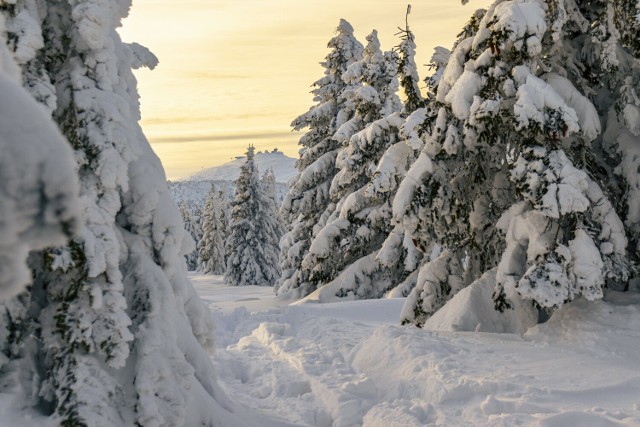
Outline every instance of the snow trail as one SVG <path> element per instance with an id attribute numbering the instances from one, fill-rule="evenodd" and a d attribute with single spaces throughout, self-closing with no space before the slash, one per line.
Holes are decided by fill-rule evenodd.
<path id="1" fill-rule="evenodd" d="M 640 300 L 624 304 L 617 294 L 612 294 L 607 301 L 590 302 L 580 299 L 562 309 L 545 324 L 532 328 L 524 335 L 435 331 L 398 326 L 403 299 L 289 305 L 273 296 L 268 288 L 250 287 L 226 287 L 220 277 L 194 275 L 191 280 L 212 310 L 217 324 L 217 353 L 214 359 L 221 384 L 231 399 L 262 413 L 278 422 L 303 426 L 334 427 L 348 426 L 385 427 L 472 425 L 501 426 L 521 425 L 552 426 L 584 425 L 595 426 L 640 426 L 640 370 L 635 363 L 640 350 Z"/>

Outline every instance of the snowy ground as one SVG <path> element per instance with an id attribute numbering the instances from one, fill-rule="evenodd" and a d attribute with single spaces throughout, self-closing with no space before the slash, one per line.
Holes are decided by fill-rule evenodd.
<path id="1" fill-rule="evenodd" d="M 613 298 L 608 302 L 576 301 L 545 324 L 535 328 L 524 335 L 427 331 L 397 324 L 403 301 L 397 299 L 288 306 L 274 297 L 270 288 L 225 286 L 220 277 L 193 275 L 192 279 L 198 291 L 211 308 L 217 322 L 217 351 L 214 357 L 220 382 L 231 398 L 263 413 L 270 418 L 304 426 L 366 426 L 403 427 L 433 425 L 450 426 L 480 425 L 501 426 L 640 426 L 640 301 L 625 305 Z"/>

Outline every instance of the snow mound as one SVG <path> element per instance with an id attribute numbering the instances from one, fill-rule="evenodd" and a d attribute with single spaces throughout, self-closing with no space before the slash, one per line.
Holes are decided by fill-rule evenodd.
<path id="1" fill-rule="evenodd" d="M 428 330 L 435 331 L 458 331 L 506 333 L 523 333 L 529 328 L 537 323 L 537 313 L 530 304 L 520 302 L 518 307 L 514 310 L 507 309 L 504 313 L 495 310 L 492 296 L 496 278 L 496 270 L 492 269 L 469 286 L 462 290 L 426 321 L 423 327 Z"/>
<path id="2" fill-rule="evenodd" d="M 277 183 L 286 183 L 298 173 L 295 167 L 296 159 L 287 156 L 276 149 L 271 152 L 257 152 L 255 155 L 255 162 L 261 176 L 268 168 L 273 170 Z M 246 156 L 239 156 L 225 164 L 200 171 L 180 181 L 235 181 L 238 177 L 240 172 L 240 168 L 246 161 Z"/>
<path id="3" fill-rule="evenodd" d="M 577 299 L 554 313 L 548 321 L 530 329 L 525 335 L 530 339 L 543 342 L 561 341 L 570 345 L 574 344 L 588 346 L 603 357 L 616 358 L 637 357 L 638 346 L 630 347 L 626 341 L 633 339 L 636 343 L 640 342 L 640 294 L 634 294 L 609 291 L 603 300 L 589 301 L 584 298 Z"/>

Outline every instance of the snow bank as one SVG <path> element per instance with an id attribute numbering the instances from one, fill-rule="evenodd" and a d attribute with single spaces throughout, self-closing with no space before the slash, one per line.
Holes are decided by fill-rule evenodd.
<path id="1" fill-rule="evenodd" d="M 458 331 L 506 333 L 523 333 L 529 328 L 537 323 L 537 312 L 531 305 L 520 302 L 515 309 L 509 309 L 502 313 L 495 310 L 492 296 L 496 279 L 496 269 L 492 269 L 469 286 L 461 290 L 446 304 L 425 322 L 424 329 L 434 331 Z"/>

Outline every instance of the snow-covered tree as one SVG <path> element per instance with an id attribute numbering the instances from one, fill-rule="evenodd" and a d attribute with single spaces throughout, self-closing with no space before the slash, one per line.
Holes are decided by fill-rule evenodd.
<path id="1" fill-rule="evenodd" d="M 180 212 L 184 223 L 185 229 L 192 239 L 194 243 L 193 250 L 184 256 L 187 263 L 187 269 L 190 271 L 195 271 L 198 266 L 198 256 L 197 245 L 202 238 L 203 233 L 202 226 L 202 210 L 196 206 L 191 207 L 189 203 L 183 202 L 180 206 Z"/>
<path id="2" fill-rule="evenodd" d="M 437 49 L 430 66 L 434 74 L 428 79 L 428 98 L 424 98 L 418 86 L 418 76 L 415 60 L 415 41 L 408 24 L 401 32 L 401 44 L 397 47 L 398 57 L 398 77 L 405 95 L 405 102 L 401 113 L 396 112 L 372 123 L 362 132 L 351 139 L 351 143 L 357 142 L 356 137 L 366 142 L 364 147 L 373 151 L 382 147 L 386 149 L 375 167 L 373 175 L 365 185 L 348 195 L 339 213 L 339 221 L 328 222 L 338 227 L 333 229 L 327 228 L 320 233 L 340 230 L 344 267 L 337 261 L 336 266 L 342 269 L 336 278 L 322 287 L 319 296 L 320 300 L 330 300 L 336 297 L 379 298 L 392 289 L 395 296 L 406 296 L 415 284 L 417 275 L 417 267 L 423 257 L 401 223 L 396 225 L 392 218 L 392 204 L 400 183 L 417 156 L 417 152 L 423 145 L 421 138 L 434 120 L 434 109 L 431 105 L 435 93 L 434 84 L 446 64 L 448 51 L 442 48 Z M 315 239 L 313 245 L 326 242 Z M 333 248 L 339 254 L 341 249 Z"/>
<path id="3" fill-rule="evenodd" d="M 254 158 L 254 148 L 249 146 L 246 155 L 246 161 L 241 168 L 240 175 L 236 182 L 235 198 L 232 203 L 232 213 L 229 222 L 227 244 L 228 251 L 225 278 L 232 285 L 246 285 L 273 286 L 280 275 L 278 264 L 278 244 L 280 237 L 281 226 L 277 217 L 274 201 L 267 194 L 264 187 L 260 181 Z"/>
<path id="4" fill-rule="evenodd" d="M 640 24 L 640 4 L 632 0 L 599 1 L 590 7 L 579 5 L 580 12 L 586 20 L 582 22 L 582 30 L 590 33 L 590 37 L 574 42 L 568 71 L 572 80 L 576 80 L 576 86 L 588 93 L 602 120 L 602 136 L 595 141 L 596 155 L 592 161 L 600 172 L 606 171 L 606 178 L 601 179 L 614 194 L 613 200 L 617 201 L 616 208 L 624 222 L 629 242 L 629 252 L 636 264 L 640 262 L 640 33 L 637 29 Z M 583 55 L 588 50 L 591 55 Z M 592 24 L 588 29 L 587 22 Z"/>
<path id="5" fill-rule="evenodd" d="M 203 233 L 201 238 L 198 243 L 198 271 L 207 274 L 224 274 L 226 270 L 226 256 L 225 243 L 227 235 L 226 225 L 226 216 L 224 202 L 221 198 L 222 191 L 217 190 L 213 184 L 202 212 L 202 225 Z"/>
<path id="6" fill-rule="evenodd" d="M 3 154 L 0 158 L 0 285 L 0 301 L 10 298 L 23 291 L 32 279 L 26 260 L 30 251 L 65 242 L 79 227 L 80 208 L 78 198 L 79 186 L 74 169 L 74 162 L 70 148 L 51 119 L 21 86 L 21 71 L 6 48 L 2 23 L 0 19 L 0 150 Z M 0 317 L 0 350 L 6 351 L 8 329 L 7 314 Z M 10 310 L 11 304 L 0 308 L 3 312 Z M 0 362 L 0 371 L 5 363 Z"/>
<path id="7" fill-rule="evenodd" d="M 350 239 L 341 237 L 346 231 L 350 222 L 340 217 L 340 213 L 350 194 L 363 187 L 370 179 L 377 163 L 389 144 L 395 142 L 391 134 L 396 134 L 401 122 L 399 113 L 390 122 L 385 118 L 401 109 L 401 103 L 396 93 L 398 89 L 397 70 L 397 57 L 393 51 L 382 53 L 375 29 L 367 38 L 368 43 L 365 48 L 362 60 L 354 63 L 343 73 L 342 78 L 348 85 L 342 97 L 354 112 L 353 116 L 338 129 L 333 137 L 343 145 L 336 157 L 337 172 L 330 186 L 330 202 L 321 217 L 308 252 L 304 257 L 301 264 L 302 276 L 309 279 L 295 292 L 302 297 L 334 279 L 340 271 L 350 263 L 364 254 L 367 248 L 355 239 L 352 246 Z"/>
<path id="8" fill-rule="evenodd" d="M 347 86 L 341 77 L 348 67 L 362 58 L 363 46 L 354 38 L 352 25 L 342 19 L 336 31 L 336 36 L 329 41 L 328 46 L 331 50 L 323 63 L 325 76 L 314 83 L 313 93 L 316 104 L 309 111 L 292 121 L 292 127 L 296 130 L 309 129 L 298 143 L 302 148 L 300 158 L 296 164 L 298 172 L 282 204 L 281 211 L 285 222 L 290 225 L 290 231 L 282 238 L 280 246 L 280 266 L 282 274 L 276 285 L 276 292 L 287 293 L 298 288 L 309 280 L 300 269 L 302 260 L 308 251 L 314 232 L 314 228 L 320 222 L 322 214 L 330 202 L 329 189 L 336 172 L 335 161 L 340 144 L 332 136 L 354 113 L 342 95 Z"/>
<path id="9" fill-rule="evenodd" d="M 405 100 L 403 104 L 403 113 L 407 115 L 425 106 L 425 100 L 419 87 L 419 77 L 415 58 L 416 50 L 415 37 L 413 33 L 409 28 L 408 20 L 411 9 L 411 5 L 407 7 L 406 27 L 400 31 L 401 42 L 397 48 L 398 58 L 399 58 L 398 69 L 399 84 L 405 95 Z"/>
<path id="10" fill-rule="evenodd" d="M 80 183 L 81 210 L 86 221 L 69 244 L 32 254 L 30 262 L 34 282 L 27 291 L 6 302 L 2 322 L 2 372 L 0 376 L 3 393 L 13 393 L 21 406 L 32 409 L 62 425 L 76 426 L 167 425 L 243 425 L 231 412 L 233 407 L 218 387 L 206 347 L 212 346 L 213 327 L 208 311 L 187 279 L 184 271 L 185 233 L 179 212 L 168 191 L 164 171 L 137 124 L 140 117 L 136 85 L 131 69 L 132 65 L 155 65 L 155 57 L 138 45 L 124 45 L 115 30 L 129 11 L 130 1 L 77 0 L 70 2 L 18 0 L 0 5 L 0 13 L 7 23 L 7 44 L 21 65 L 25 87 L 48 108 L 73 150 Z M 39 183 L 38 200 L 55 195 L 50 185 L 66 186 L 54 175 Z M 59 207 L 53 211 L 44 210 L 40 220 L 50 222 L 53 230 L 58 217 L 67 220 L 65 208 Z M 44 160 L 53 153 L 35 150 L 33 156 L 43 153 L 40 173 L 50 170 Z M 32 121 L 16 131 L 29 136 L 28 128 L 42 129 Z M 74 170 L 66 164 L 59 164 L 66 171 Z M 53 141 L 58 137 L 45 129 Z M 43 176 L 34 171 L 33 180 Z M 3 87 L 0 97 L 8 96 Z"/>
<path id="11" fill-rule="evenodd" d="M 588 16 L 592 6 L 562 1 L 497 1 L 484 13 L 476 14 L 457 42 L 437 88 L 438 115 L 420 157 L 409 172 L 402 198 L 394 207 L 395 216 L 404 223 L 419 246 L 428 251 L 435 243 L 447 249 L 423 268 L 420 275 L 426 279 L 415 288 L 403 311 L 403 321 L 420 324 L 463 286 L 478 278 L 487 270 L 497 266 L 496 307 L 502 311 L 513 306 L 512 302 L 521 298 L 534 301 L 539 307 L 556 308 L 580 295 L 590 299 L 601 298 L 604 287 L 626 282 L 630 271 L 624 227 L 613 205 L 595 161 L 601 125 L 597 110 L 588 97 L 596 95 L 582 84 L 592 68 L 584 67 L 583 53 L 595 34 L 595 21 Z M 450 271 L 445 275 L 440 272 L 445 264 Z M 584 38 L 583 32 L 591 32 L 591 37 Z"/>
<path id="12" fill-rule="evenodd" d="M 285 222 L 280 211 L 276 193 L 276 178 L 273 170 L 270 168 L 265 171 L 262 177 L 261 182 L 265 190 L 268 199 L 273 202 L 273 208 L 277 213 L 277 217 L 279 228 L 278 234 L 282 236 L 288 231 L 286 227 Z"/>
<path id="13" fill-rule="evenodd" d="M 265 190 L 266 195 L 270 198 L 274 200 L 274 203 L 276 203 L 276 179 L 272 169 L 268 168 L 264 173 L 261 180 L 263 186 Z"/>

